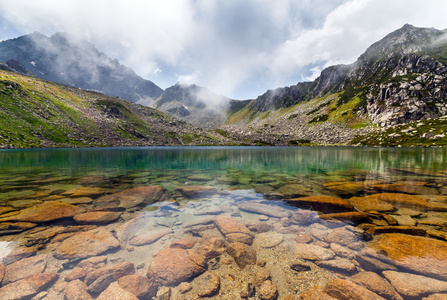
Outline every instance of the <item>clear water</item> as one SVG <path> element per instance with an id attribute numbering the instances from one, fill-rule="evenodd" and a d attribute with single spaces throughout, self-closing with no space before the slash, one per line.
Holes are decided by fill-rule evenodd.
<path id="1" fill-rule="evenodd" d="M 138 220 L 138 226 L 130 233 L 129 239 L 149 232 L 168 229 L 173 230 L 156 242 L 142 246 L 131 246 L 124 240 L 120 249 L 107 252 L 110 264 L 116 261 L 129 261 L 138 266 L 136 273 L 144 275 L 154 255 L 177 239 L 192 235 L 201 239 L 208 233 L 224 238 L 211 221 L 192 230 L 186 225 L 202 220 L 225 216 L 229 216 L 250 228 L 250 222 L 271 224 L 270 232 L 281 233 L 283 240 L 280 245 L 265 249 L 257 247 L 258 257 L 270 262 L 266 251 L 278 251 L 283 248 L 289 251 L 286 259 L 295 260 L 296 235 L 306 234 L 313 238 L 313 243 L 328 249 L 331 243 L 311 234 L 312 229 L 331 230 L 342 227 L 357 235 L 359 241 L 350 249 L 358 252 L 378 237 L 380 233 L 364 234 L 367 224 L 377 227 L 406 226 L 443 233 L 447 228 L 438 220 L 447 217 L 441 209 L 431 210 L 424 207 L 393 202 L 395 211 L 375 214 L 368 211 L 369 220 L 339 219 L 343 221 L 319 219 L 318 215 L 341 212 L 330 207 L 316 212 L 313 205 L 287 200 L 309 196 L 324 195 L 348 200 L 352 198 L 384 193 L 423 196 L 424 201 L 440 207 L 447 204 L 447 148 L 403 148 L 291 147 L 151 147 L 145 148 L 40 149 L 32 150 L 0 150 L 0 259 L 4 259 L 30 244 L 35 232 L 57 226 L 78 226 L 72 217 L 46 222 L 36 222 L 36 228 L 20 229 L 9 225 L 8 217 L 50 201 L 65 201 L 86 211 L 112 211 L 122 213 L 118 219 L 108 224 L 101 224 L 91 221 L 92 225 L 105 228 L 116 235 L 116 228 L 129 221 Z M 104 196 L 135 188 L 158 185 L 163 188 L 163 195 L 158 202 L 149 201 L 128 207 L 107 205 L 97 200 Z M 287 220 L 239 209 L 240 204 L 260 204 L 293 212 L 312 209 L 313 221 L 307 224 L 290 224 Z M 56 268 L 58 260 L 51 256 L 63 239 L 55 235 L 38 242 L 37 253 L 50 253 L 46 269 L 55 269 L 62 278 L 74 265 Z M 304 291 L 291 288 L 296 283 L 280 284 L 288 274 L 277 274 L 271 277 L 277 285 L 280 297 L 287 295 L 297 296 Z M 82 195 L 92 201 L 68 201 L 79 197 L 66 192 L 80 187 L 101 188 L 102 192 Z M 216 191 L 206 195 L 185 195 L 180 188 L 190 186 L 215 187 Z M 314 266 L 326 272 L 321 277 L 322 282 L 337 272 L 350 275 L 365 270 L 361 264 L 352 271 Z M 221 265 L 221 291 L 213 297 L 225 299 L 225 288 L 229 288 L 225 266 Z M 333 183 L 363 183 L 363 188 L 330 188 Z M 386 222 L 384 215 L 393 217 L 397 222 Z M 50 292 L 60 296 L 64 293 L 50 288 Z M 440 275 L 419 273 L 440 279 Z M 443 241 L 442 234 L 438 234 L 436 241 Z M 179 298 L 195 297 L 187 293 Z M 179 292 L 173 287 L 173 298 Z M 387 232 L 402 232 L 398 230 L 387 229 Z M 359 211 L 358 207 L 347 211 Z"/>

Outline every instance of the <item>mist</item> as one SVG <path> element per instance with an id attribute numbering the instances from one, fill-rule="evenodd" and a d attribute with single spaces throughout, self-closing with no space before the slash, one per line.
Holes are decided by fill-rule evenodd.
<path id="1" fill-rule="evenodd" d="M 447 20 L 444 15 L 447 3 L 441 0 L 430 0 L 423 2 L 416 0 L 315 0 L 281 0 L 277 1 L 257 0 L 236 1 L 200 0 L 144 1 L 100 0 L 94 1 L 18 0 L 12 1 L 0 0 L 1 40 L 16 37 L 17 33 L 28 34 L 37 30 L 50 37 L 57 32 L 66 32 L 90 42 L 110 57 L 118 59 L 121 64 L 131 67 L 137 74 L 153 82 L 164 89 L 186 79 L 192 83 L 207 87 L 213 92 L 235 99 L 252 99 L 268 90 L 316 78 L 323 68 L 331 65 L 352 63 L 371 44 L 407 23 L 420 27 L 447 28 Z"/>

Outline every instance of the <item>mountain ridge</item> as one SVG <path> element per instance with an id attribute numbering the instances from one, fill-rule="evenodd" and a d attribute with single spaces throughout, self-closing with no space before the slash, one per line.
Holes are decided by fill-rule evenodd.
<path id="1" fill-rule="evenodd" d="M 152 82 L 144 79 L 139 76 L 131 69 L 122 65 L 116 60 L 110 58 L 90 43 L 66 33 L 57 33 L 50 37 L 36 32 L 31 34 L 0 42 L 0 61 L 12 67 L 8 62 L 12 62 L 31 72 L 37 77 L 47 80 L 87 90 L 97 91 L 112 96 L 116 96 L 134 102 L 153 99 L 161 95 L 163 90 Z"/>

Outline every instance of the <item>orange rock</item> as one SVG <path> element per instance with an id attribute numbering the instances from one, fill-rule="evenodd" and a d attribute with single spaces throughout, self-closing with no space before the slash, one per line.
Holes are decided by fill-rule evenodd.
<path id="1" fill-rule="evenodd" d="M 164 236 L 168 234 L 173 233 L 173 229 L 163 229 L 163 230 L 155 232 L 151 232 L 133 237 L 129 242 L 130 245 L 139 246 L 152 244 Z"/>
<path id="2" fill-rule="evenodd" d="M 253 243 L 254 236 L 252 232 L 244 225 L 233 218 L 225 216 L 221 216 L 216 218 L 214 222 L 221 233 L 231 242 L 241 242 L 250 245 Z"/>
<path id="3" fill-rule="evenodd" d="M 48 254 L 44 254 L 35 256 L 25 258 L 13 263 L 6 266 L 4 276 L 2 283 L 4 285 L 26 278 L 39 274 L 43 272 L 46 266 L 48 258 Z"/>
<path id="4" fill-rule="evenodd" d="M 396 291 L 384 278 L 373 272 L 362 272 L 351 276 L 351 280 L 360 285 L 370 290 L 387 299 L 394 300 L 404 300 Z"/>
<path id="5" fill-rule="evenodd" d="M 31 299 L 35 295 L 49 286 L 57 279 L 58 275 L 55 273 L 45 272 L 10 284 L 2 286 L 0 289 L 0 294 L 2 299 Z"/>
<path id="6" fill-rule="evenodd" d="M 195 185 L 192 185 L 188 186 L 178 187 L 177 189 L 183 196 L 188 198 L 197 197 L 207 197 L 213 195 L 217 193 L 217 189 L 213 187 L 207 186 Z"/>
<path id="7" fill-rule="evenodd" d="M 88 273 L 84 281 L 87 285 L 91 285 L 94 281 L 103 276 L 108 275 L 112 275 L 116 281 L 117 280 L 124 276 L 131 275 L 135 273 L 135 268 L 133 263 L 127 262 L 124 262 L 120 263 L 108 266 L 88 272 Z"/>
<path id="8" fill-rule="evenodd" d="M 121 216 L 121 212 L 103 211 L 91 211 L 74 216 L 74 219 L 77 223 L 82 224 L 106 224 L 112 222 L 116 220 Z"/>
<path id="9" fill-rule="evenodd" d="M 52 221 L 64 218 L 68 218 L 84 212 L 84 210 L 76 206 L 56 201 L 48 201 L 38 205 L 21 210 L 19 214 L 13 215 L 8 217 L 7 215 L 1 218 L 0 217 L 0 222 L 9 221 L 22 222 L 26 222 L 39 223 Z"/>
<path id="10" fill-rule="evenodd" d="M 166 285 L 167 286 L 175 286 L 182 282 L 195 277 L 204 272 L 205 272 L 205 269 L 199 266 L 190 259 L 187 251 L 182 249 L 168 248 L 162 250 L 155 256 L 150 265 L 147 272 L 147 276 L 151 282 L 155 283 L 158 286 Z"/>
<path id="11" fill-rule="evenodd" d="M 352 282 L 347 280 L 337 279 L 333 279 L 327 283 L 324 289 L 324 292 L 333 297 L 340 300 L 384 300 L 386 299 L 365 288 Z"/>
<path id="12" fill-rule="evenodd" d="M 124 276 L 118 279 L 118 281 L 121 287 L 126 290 L 137 296 L 139 298 L 145 298 L 147 295 L 156 293 L 156 291 L 151 283 L 146 277 L 133 274 L 135 275 L 130 275 Z"/>
<path id="13" fill-rule="evenodd" d="M 310 196 L 308 197 L 299 198 L 291 199 L 287 199 L 287 202 L 297 206 L 303 206 L 307 207 L 311 206 L 315 210 L 327 213 L 351 211 L 354 209 L 353 205 L 348 201 L 343 199 L 329 196 Z"/>
<path id="14" fill-rule="evenodd" d="M 429 238 L 395 233 L 380 234 L 370 246 L 373 249 L 387 253 L 388 258 L 392 259 L 396 265 L 403 267 L 418 273 L 427 275 L 438 279 L 447 280 L 447 242 Z"/>
<path id="15" fill-rule="evenodd" d="M 428 195 L 437 195 L 440 193 L 436 189 L 425 186 L 428 182 L 410 181 L 403 181 L 390 184 L 382 184 L 374 185 L 373 188 L 384 191 L 398 192 L 403 193 L 413 194 Z"/>
<path id="16" fill-rule="evenodd" d="M 337 195 L 344 196 L 354 195 L 365 189 L 365 182 L 360 182 L 340 181 L 336 181 L 338 182 L 333 182 L 325 183 L 323 187 Z"/>
<path id="17" fill-rule="evenodd" d="M 433 203 L 428 201 L 422 197 L 414 195 L 403 194 L 395 193 L 382 193 L 366 196 L 366 201 L 371 200 L 378 200 L 383 201 L 394 204 L 396 206 L 401 207 L 405 207 L 417 209 L 439 211 L 447 211 L 447 205 L 442 204 L 438 203 Z"/>
<path id="18" fill-rule="evenodd" d="M 391 203 L 384 201 L 380 200 L 379 198 L 375 197 L 365 196 L 367 197 L 353 197 L 347 200 L 352 203 L 357 210 L 365 212 L 372 211 L 382 212 L 387 211 L 391 211 L 395 210 L 395 208 Z"/>
<path id="19" fill-rule="evenodd" d="M 257 260 L 256 257 L 256 251 L 246 244 L 238 242 L 232 242 L 234 243 L 230 243 L 227 247 L 227 251 L 229 255 L 233 258 L 239 267 L 243 268 L 248 265 L 255 265 Z"/>
<path id="20" fill-rule="evenodd" d="M 99 196 L 105 194 L 105 189 L 97 187 L 79 187 L 72 189 L 61 194 L 63 195 L 73 197 L 92 197 Z"/>
<path id="21" fill-rule="evenodd" d="M 314 287 L 307 290 L 303 293 L 301 295 L 300 299 L 303 300 L 331 300 L 336 299 L 323 292 L 319 286 L 314 286 Z"/>
<path id="22" fill-rule="evenodd" d="M 93 256 L 99 255 L 109 250 L 119 248 L 120 244 L 111 233 L 110 231 L 103 227 L 102 227 L 85 232 L 78 233 L 75 235 L 66 239 L 55 249 L 54 256 L 59 259 L 85 258 Z"/>
<path id="23" fill-rule="evenodd" d="M 335 220 L 357 224 L 362 222 L 368 219 L 368 215 L 366 213 L 360 212 L 341 212 L 343 213 L 339 213 L 323 214 L 319 215 L 319 218 L 325 220 Z"/>
<path id="24" fill-rule="evenodd" d="M 67 285 L 63 291 L 65 295 L 65 299 L 70 300 L 79 300 L 77 299 L 93 300 L 93 299 L 87 291 L 87 287 L 85 283 L 77 279 L 78 280 L 74 280 L 67 284 Z"/>
<path id="25" fill-rule="evenodd" d="M 219 256 L 223 254 L 225 250 L 225 244 L 223 240 L 221 238 L 217 237 L 213 237 L 203 241 L 202 241 L 195 251 L 198 255 L 205 257 L 206 262 L 207 261 L 211 259 Z"/>
<path id="26" fill-rule="evenodd" d="M 140 187 L 126 190 L 109 195 L 102 196 L 95 202 L 99 206 L 104 205 L 108 203 L 115 203 L 115 205 L 120 207 L 127 208 L 155 203 L 160 200 L 164 192 L 163 188 L 159 186 L 149 186 L 145 187 Z"/>
<path id="27" fill-rule="evenodd" d="M 171 248 L 190 249 L 194 247 L 198 240 L 198 238 L 194 237 L 185 237 L 185 238 L 172 242 L 169 247 Z"/>
<path id="28" fill-rule="evenodd" d="M 139 300 L 137 296 L 136 296 L 130 292 L 120 287 L 119 283 L 117 282 L 112 282 L 107 288 L 107 289 L 102 292 L 97 299 L 98 300 L 108 300 L 112 299 L 129 300 Z"/>

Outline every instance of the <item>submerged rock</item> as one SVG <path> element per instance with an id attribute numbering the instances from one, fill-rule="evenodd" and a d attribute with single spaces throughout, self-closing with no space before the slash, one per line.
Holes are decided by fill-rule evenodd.
<path id="1" fill-rule="evenodd" d="M 336 255 L 335 254 L 334 252 L 328 249 L 326 249 L 320 246 L 312 244 L 299 244 L 297 243 L 295 247 L 295 252 L 298 257 L 303 259 L 315 261 L 313 260 L 327 260 L 332 258 Z"/>
<path id="2" fill-rule="evenodd" d="M 255 265 L 257 260 L 256 255 L 256 251 L 248 245 L 243 243 L 237 242 L 232 242 L 234 243 L 230 243 L 227 247 L 227 252 L 235 261 L 237 265 L 241 268 L 243 268 L 248 265 Z"/>
<path id="3" fill-rule="evenodd" d="M 421 274 L 437 278 L 443 280 L 447 280 L 447 242 L 419 236 L 412 236 L 404 234 L 392 233 L 388 233 L 379 235 L 370 246 L 373 249 L 386 253 L 388 258 L 389 258 L 397 265 Z"/>
<path id="4" fill-rule="evenodd" d="M 10 264 L 5 267 L 3 279 L 2 284 L 6 285 L 13 282 L 39 274 L 43 272 L 46 266 L 48 259 L 48 255 L 46 254 L 39 255 L 30 257 L 22 259 L 16 262 Z"/>
<path id="5" fill-rule="evenodd" d="M 308 197 L 299 198 L 291 199 L 287 199 L 287 202 L 297 206 L 309 207 L 310 206 L 315 210 L 327 213 L 341 212 L 352 211 L 354 208 L 352 204 L 348 201 L 343 199 L 329 196 L 310 196 Z"/>
<path id="6" fill-rule="evenodd" d="M 120 244 L 108 230 L 103 227 L 98 228 L 85 232 L 78 233 L 73 236 L 66 239 L 55 249 L 54 256 L 59 259 L 74 259 L 85 258 L 102 254 L 109 250 L 120 248 Z"/>
<path id="7" fill-rule="evenodd" d="M 337 299 L 354 300 L 384 300 L 386 299 L 365 288 L 350 281 L 341 279 L 333 279 L 327 283 L 324 289 L 324 292 L 333 297 Z"/>
<path id="8" fill-rule="evenodd" d="M 278 206 L 264 204 L 252 201 L 251 201 L 239 205 L 238 208 L 245 211 L 257 213 L 259 214 L 277 218 L 290 217 L 291 213 L 285 209 L 282 208 Z"/>
<path id="9" fill-rule="evenodd" d="M 197 294 L 201 297 L 209 297 L 214 295 L 218 293 L 220 288 L 220 277 L 217 275 L 211 272 L 208 272 L 208 271 L 196 278 L 193 283 L 196 285 L 197 289 Z"/>
<path id="10" fill-rule="evenodd" d="M 26 299 L 31 299 L 32 297 L 52 284 L 58 277 L 57 273 L 46 272 L 42 273 L 5 285 L 0 288 L 0 294 L 3 299 L 13 300 Z"/>
<path id="11" fill-rule="evenodd" d="M 210 196 L 216 194 L 218 192 L 216 188 L 208 186 L 192 185 L 191 186 L 187 186 L 179 187 L 176 189 L 185 197 L 190 198 L 194 197 L 197 198 L 201 198 Z"/>
<path id="12" fill-rule="evenodd" d="M 118 212 L 106 211 L 91 211 L 74 216 L 74 220 L 79 224 L 107 224 L 117 220 L 121 215 L 122 214 Z"/>
<path id="13" fill-rule="evenodd" d="M 99 206 L 109 203 L 114 203 L 117 207 L 128 208 L 150 204 L 154 203 L 160 200 L 164 192 L 163 188 L 159 186 L 147 186 L 145 187 L 140 187 L 126 190 L 112 194 L 103 196 L 96 200 L 96 205 Z"/>
<path id="14" fill-rule="evenodd" d="M 73 205 L 56 201 L 48 201 L 43 203 L 36 206 L 27 208 L 20 211 L 20 213 L 9 216 L 7 214 L 0 218 L 0 222 L 6 222 L 10 221 L 19 222 L 24 222 L 39 223 L 48 222 L 64 218 L 70 218 L 85 211 L 81 208 L 77 207 Z"/>
<path id="15" fill-rule="evenodd" d="M 135 246 L 140 246 L 152 244 L 164 236 L 168 234 L 173 233 L 173 229 L 164 229 L 164 230 L 153 232 L 151 232 L 144 234 L 136 236 L 130 239 L 129 244 Z"/>
<path id="16" fill-rule="evenodd" d="M 189 256 L 188 252 L 182 249 L 168 248 L 162 250 L 155 256 L 150 265 L 147 272 L 147 276 L 151 282 L 155 282 L 157 286 L 175 286 L 182 282 L 195 277 L 205 272 L 204 268 L 196 264 Z"/>
<path id="17" fill-rule="evenodd" d="M 447 292 L 447 282 L 419 275 L 407 273 L 392 271 L 384 271 L 383 274 L 388 280 L 391 284 L 401 295 L 405 297 L 418 298 L 431 294 L 436 293 Z"/>
<path id="18" fill-rule="evenodd" d="M 390 284 L 390 283 L 376 273 L 372 272 L 362 272 L 351 276 L 351 280 L 360 285 L 374 292 L 380 296 L 384 297 L 385 299 L 396 300 L 403 300 L 403 299 Z"/>
<path id="19" fill-rule="evenodd" d="M 107 288 L 107 289 L 102 292 L 97 299 L 98 300 L 108 300 L 112 299 L 129 300 L 139 300 L 137 296 L 136 296 L 130 292 L 120 287 L 119 283 L 117 282 L 112 282 Z"/>
<path id="20" fill-rule="evenodd" d="M 217 217 L 214 221 L 217 227 L 222 234 L 227 239 L 231 242 L 241 242 L 250 245 L 253 243 L 254 236 L 248 228 L 244 225 L 233 218 L 225 216 L 220 216 L 222 217 Z"/>

